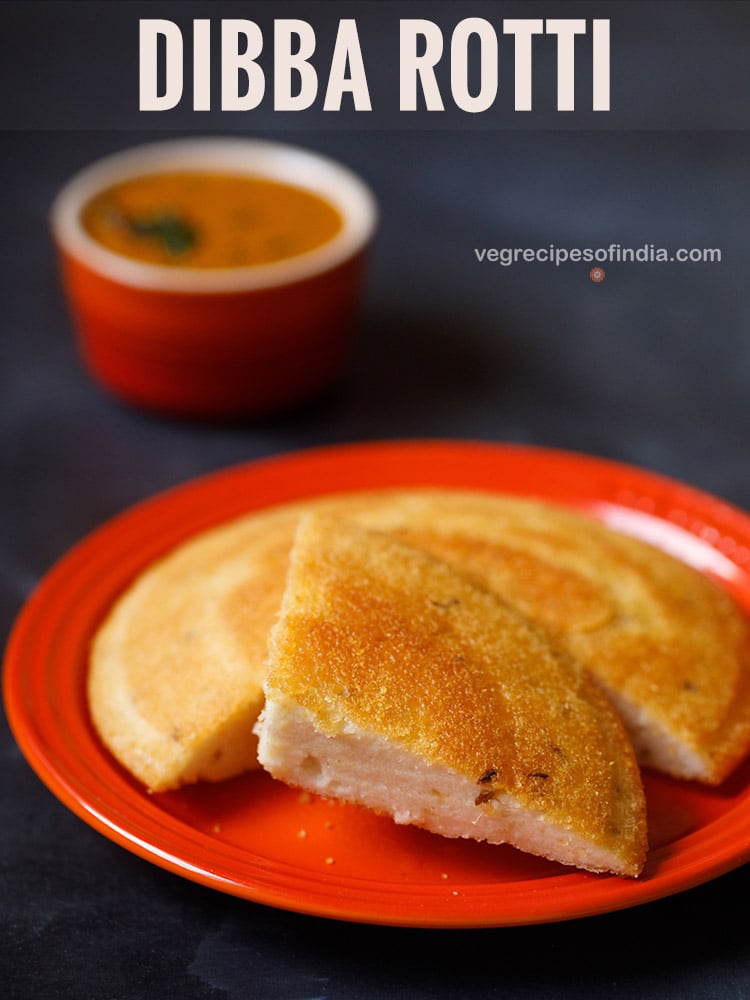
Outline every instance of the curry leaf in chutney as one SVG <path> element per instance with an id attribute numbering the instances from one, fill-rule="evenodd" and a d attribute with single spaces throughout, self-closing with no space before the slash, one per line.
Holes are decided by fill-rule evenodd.
<path id="1" fill-rule="evenodd" d="M 140 238 L 153 239 L 161 242 L 165 250 L 172 256 L 179 256 L 191 250 L 195 245 L 197 237 L 193 228 L 183 219 L 176 215 L 168 213 L 162 213 L 151 217 L 127 220 L 132 233 Z"/>

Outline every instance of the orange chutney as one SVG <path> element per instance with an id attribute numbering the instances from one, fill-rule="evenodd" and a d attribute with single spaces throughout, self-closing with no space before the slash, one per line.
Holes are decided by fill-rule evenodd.
<path id="1" fill-rule="evenodd" d="M 342 227 L 342 217 L 335 207 L 317 194 L 295 186 L 255 176 L 192 171 L 149 174 L 122 182 L 96 195 L 82 210 L 82 224 L 91 237 L 108 249 L 131 258 L 156 264 L 201 268 L 223 268 L 272 263 L 313 250 L 334 237 Z"/>

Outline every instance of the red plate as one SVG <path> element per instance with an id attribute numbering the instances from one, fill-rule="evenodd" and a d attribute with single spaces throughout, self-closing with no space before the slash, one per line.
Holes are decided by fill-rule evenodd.
<path id="1" fill-rule="evenodd" d="M 517 446 L 436 441 L 365 444 L 309 451 L 231 469 L 190 483 L 137 506 L 88 536 L 50 571 L 20 614 L 7 649 L 4 679 L 5 706 L 16 737 L 29 762 L 54 794 L 91 826 L 129 850 L 166 869 L 203 884 L 254 901 L 309 914 L 379 924 L 430 927 L 497 926 L 555 921 L 612 911 L 663 897 L 706 881 L 750 859 L 750 761 L 717 790 L 646 774 L 651 850 L 644 874 L 637 880 L 582 873 L 502 847 L 445 839 L 348 807 L 302 796 L 262 774 L 150 796 L 117 765 L 98 741 L 86 712 L 85 685 L 88 643 L 114 598 L 153 558 L 201 530 L 249 510 L 305 496 L 359 488 L 418 485 L 477 488 L 535 495 L 584 509 L 619 528 L 651 540 L 718 579 L 746 609 L 750 608 L 750 517 L 717 499 L 654 474 L 590 457 Z"/>

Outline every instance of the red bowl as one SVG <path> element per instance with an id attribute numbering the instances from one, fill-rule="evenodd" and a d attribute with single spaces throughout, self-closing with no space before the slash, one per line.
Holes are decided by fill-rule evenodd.
<path id="1" fill-rule="evenodd" d="M 254 416 L 302 401 L 334 380 L 346 362 L 364 276 L 366 255 L 376 225 L 376 201 L 367 186 L 347 168 L 318 154 L 276 142 L 242 138 L 204 138 L 168 141 L 130 149 L 101 160 L 76 175 L 57 196 L 51 214 L 53 235 L 59 251 L 63 283 L 74 321 L 80 351 L 92 375 L 109 390 L 128 402 L 177 415 L 204 417 Z M 270 264 L 211 269 L 158 265 L 134 260 L 104 248 L 89 235 L 81 223 L 82 209 L 96 193 L 130 177 L 180 168 L 251 174 L 300 186 L 323 196 L 338 209 L 344 221 L 340 232 L 313 251 Z"/>

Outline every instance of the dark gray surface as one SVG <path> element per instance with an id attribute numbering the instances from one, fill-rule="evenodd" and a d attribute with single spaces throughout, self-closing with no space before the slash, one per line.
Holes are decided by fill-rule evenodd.
<path id="1" fill-rule="evenodd" d="M 92 384 L 77 360 L 47 234 L 46 210 L 55 191 L 73 170 L 102 153 L 154 136 L 131 132 L 19 131 L 3 135 L 0 438 L 2 517 L 0 611 L 4 633 L 36 582 L 69 546 L 112 515 L 173 484 L 234 463 L 318 444 L 413 436 L 525 442 L 606 456 L 666 473 L 750 508 L 748 424 L 750 294 L 747 281 L 750 138 L 745 132 L 658 132 L 328 131 L 318 128 L 284 137 L 340 158 L 364 175 L 381 199 L 382 218 L 359 336 L 350 367 L 334 391 L 297 411 L 245 425 L 204 426 L 155 418 L 117 403 Z M 750 886 L 747 867 L 674 898 L 616 914 L 550 926 L 466 932 L 428 932 L 352 926 L 285 913 L 219 895 L 161 871 L 105 840 L 62 807 L 32 774 L 3 723 L 0 807 L 0 982 L 13 998 L 285 998 L 491 998 L 561 997 L 694 998 L 750 997 L 750 950 L 741 913 Z M 474 246 L 544 246 L 551 242 L 561 246 L 642 245 L 721 247 L 721 264 L 611 264 L 602 284 L 590 282 L 587 265 L 522 264 L 505 268 L 475 263 Z"/>

